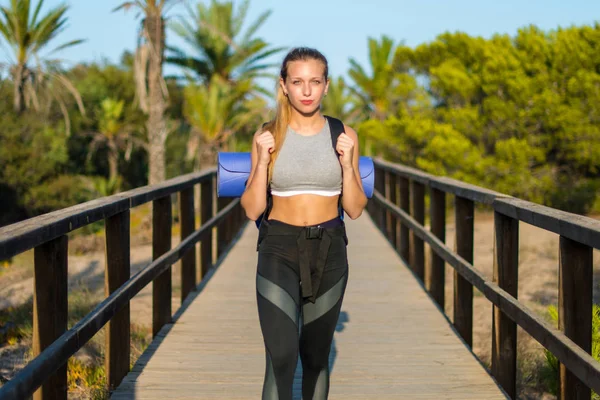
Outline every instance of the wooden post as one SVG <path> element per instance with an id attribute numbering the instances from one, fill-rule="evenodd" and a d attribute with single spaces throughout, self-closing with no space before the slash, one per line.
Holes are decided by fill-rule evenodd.
<path id="1" fill-rule="evenodd" d="M 389 179 L 388 183 L 389 187 L 389 199 L 391 203 L 398 206 L 399 201 L 399 197 L 397 192 L 398 188 L 396 173 L 389 172 Z M 390 229 L 391 235 L 389 239 L 394 248 L 394 249 L 398 249 L 399 227 L 398 219 L 394 215 L 390 213 L 391 224 Z"/>
<path id="2" fill-rule="evenodd" d="M 387 200 L 392 201 L 392 191 L 393 186 L 392 181 L 394 177 L 392 173 L 386 169 L 384 177 L 384 195 Z M 395 243 L 391 240 L 393 239 L 392 232 L 392 226 L 393 221 L 392 218 L 392 213 L 386 209 L 384 219 L 385 217 L 385 235 L 388 241 Z"/>
<path id="3" fill-rule="evenodd" d="M 444 292 L 445 284 L 445 265 L 444 261 L 435 251 L 432 247 L 430 247 L 431 261 L 431 266 L 426 277 L 426 286 L 434 299 L 443 311 L 445 300 Z M 435 188 L 431 188 L 430 210 L 431 228 L 431 232 L 439 239 L 445 243 L 446 196 L 444 192 Z"/>
<path id="4" fill-rule="evenodd" d="M 171 249 L 172 220 L 171 201 L 171 196 L 168 195 L 153 201 L 153 261 Z M 172 313 L 171 306 L 172 287 L 171 270 L 170 267 L 153 281 L 153 337 L 155 337 L 164 325 L 171 322 Z"/>
<path id="5" fill-rule="evenodd" d="M 228 218 L 226 217 L 219 222 L 217 229 L 217 258 L 221 257 L 227 245 L 228 227 Z M 219 212 L 227 206 L 230 202 L 230 198 L 219 197 L 217 200 L 218 210 Z"/>
<path id="6" fill-rule="evenodd" d="M 410 256 L 410 231 L 407 225 L 401 223 L 400 226 L 399 251 L 400 255 L 408 265 L 411 265 Z M 399 190 L 399 204 L 401 209 L 410 215 L 410 187 L 408 178 L 398 176 Z"/>
<path id="7" fill-rule="evenodd" d="M 492 347 L 492 373 L 505 391 L 512 399 L 516 398 L 516 370 L 517 328 L 516 323 L 497 308 L 493 306 Z M 496 239 L 493 280 L 500 287 L 516 299 L 518 286 L 518 271 L 519 221 L 495 211 L 495 233 Z"/>
<path id="8" fill-rule="evenodd" d="M 179 193 L 180 199 L 179 203 L 180 207 L 180 228 L 181 242 L 195 231 L 194 189 L 193 186 L 183 190 Z M 196 250 L 194 245 L 181 257 L 181 302 L 183 303 L 190 292 L 194 290 L 196 285 Z"/>
<path id="9" fill-rule="evenodd" d="M 105 239 L 106 243 L 105 256 L 106 260 L 105 279 L 105 293 L 107 297 L 126 283 L 130 276 L 130 211 L 127 210 L 106 219 Z M 130 306 L 127 302 L 114 316 L 107 324 L 106 341 L 105 364 L 108 387 L 110 391 L 116 389 L 129 371 L 130 361 Z"/>
<path id="10" fill-rule="evenodd" d="M 456 329 L 468 346 L 472 348 L 473 318 L 473 286 L 454 269 L 454 295 L 453 320 Z M 471 264 L 473 263 L 474 233 L 474 202 L 468 199 L 457 196 L 455 198 L 455 224 L 456 228 L 455 235 L 456 251 L 458 255 Z"/>
<path id="11" fill-rule="evenodd" d="M 201 213 L 200 224 L 201 226 L 213 217 L 213 190 L 212 179 L 208 179 L 201 182 Z M 200 280 L 204 277 L 212 265 L 212 228 L 206 233 L 201 240 L 201 273 Z"/>
<path id="12" fill-rule="evenodd" d="M 32 345 L 33 357 L 37 356 L 67 330 L 68 306 L 68 237 L 64 235 L 36 247 L 34 251 L 34 288 L 33 311 L 33 341 Z M 34 400 L 67 400 L 67 367 L 66 363 L 50 376 L 34 394 Z"/>
<path id="13" fill-rule="evenodd" d="M 593 266 L 593 253 L 591 247 L 560 236 L 559 290 L 559 328 L 563 332 L 586 352 L 591 353 L 592 342 Z M 560 363 L 560 399 L 590 399 L 591 395 L 590 389 Z"/>
<path id="14" fill-rule="evenodd" d="M 375 183 L 374 181 L 375 190 L 385 197 L 385 171 L 380 168 L 376 168 L 375 175 Z M 385 214 L 383 205 L 375 204 L 374 217 L 377 227 L 381 232 L 385 233 L 385 221 L 384 216 Z"/>
<path id="15" fill-rule="evenodd" d="M 422 183 L 412 180 L 411 183 L 411 192 L 412 196 L 411 207 L 411 215 L 416 221 L 422 225 L 424 225 L 425 215 L 425 201 L 424 197 L 425 193 L 425 188 Z M 424 282 L 424 243 L 422 239 L 418 237 L 415 233 L 411 231 L 411 253 L 410 258 L 411 266 L 416 275 L 420 278 L 421 282 Z"/>

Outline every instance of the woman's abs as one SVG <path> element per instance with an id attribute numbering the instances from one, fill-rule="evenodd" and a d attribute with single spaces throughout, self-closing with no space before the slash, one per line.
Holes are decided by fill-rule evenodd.
<path id="1" fill-rule="evenodd" d="M 314 225 L 334 218 L 339 215 L 338 206 L 339 196 L 322 196 L 310 194 L 302 194 L 289 197 L 285 197 L 273 196 L 273 204 L 268 219 L 275 219 L 293 225 L 301 226 Z"/>

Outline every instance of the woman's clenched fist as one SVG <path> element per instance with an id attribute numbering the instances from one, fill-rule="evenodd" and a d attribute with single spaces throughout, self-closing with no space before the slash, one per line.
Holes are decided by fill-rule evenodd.
<path id="1" fill-rule="evenodd" d="M 258 154 L 258 163 L 262 165 L 267 165 L 270 161 L 270 154 L 273 152 L 275 143 L 273 135 L 268 131 L 266 131 L 257 136 L 256 143 Z"/>

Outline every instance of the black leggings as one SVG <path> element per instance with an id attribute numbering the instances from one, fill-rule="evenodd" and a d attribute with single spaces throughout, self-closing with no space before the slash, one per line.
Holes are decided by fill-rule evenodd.
<path id="1" fill-rule="evenodd" d="M 347 241 L 343 221 L 338 218 L 321 224 L 318 230 L 295 226 L 272 220 L 262 222 L 258 245 L 257 290 L 258 313 L 266 351 L 266 368 L 262 400 L 291 400 L 294 376 L 299 353 L 303 369 L 302 389 L 303 399 L 327 400 L 329 388 L 329 354 L 346 286 L 348 274 L 348 265 L 346 249 Z M 307 277 L 307 272 L 300 269 L 310 267 L 312 293 L 301 280 L 301 276 Z M 320 264 L 323 271 L 318 271 L 318 257 L 324 258 Z M 326 240 L 324 248 L 322 240 Z"/>

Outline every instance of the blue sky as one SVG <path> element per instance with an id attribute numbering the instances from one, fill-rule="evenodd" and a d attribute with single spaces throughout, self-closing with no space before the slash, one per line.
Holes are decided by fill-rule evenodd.
<path id="1" fill-rule="evenodd" d="M 519 28 L 533 23 L 545 30 L 574 25 L 594 24 L 596 20 L 600 20 L 600 0 L 456 0 L 452 1 L 446 0 L 305 0 L 299 1 L 277 0 L 251 0 L 248 21 L 254 21 L 259 14 L 268 9 L 272 10 L 272 14 L 257 34 L 274 46 L 291 46 L 305 45 L 317 48 L 327 56 L 332 76 L 345 75 L 349 66 L 348 59 L 353 56 L 361 65 L 368 66 L 367 38 L 387 35 L 412 47 L 432 40 L 440 33 L 459 30 L 469 34 L 489 37 L 496 33 L 515 34 Z M 123 0 L 66 0 L 71 7 L 69 11 L 69 25 L 58 41 L 62 42 L 77 38 L 86 39 L 86 43 L 60 53 L 61 57 L 70 63 L 82 61 L 98 61 L 105 57 L 115 63 L 124 50 L 134 50 L 139 23 L 133 11 L 110 12 Z M 185 14 L 185 7 L 177 6 L 169 12 L 170 18 Z M 62 0 L 46 0 L 46 8 L 60 4 Z M 170 35 L 168 43 L 178 45 L 182 43 Z M 279 62 L 283 58 L 282 54 L 272 61 Z M 0 4 L 6 5 L 9 0 L 0 0 Z M 0 58 L 5 58 L 6 53 L 1 51 Z M 168 73 L 174 70 L 167 68 Z"/>

